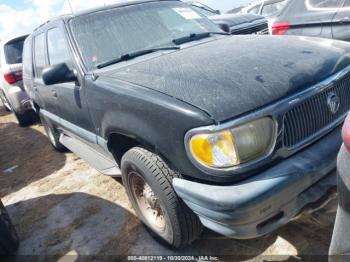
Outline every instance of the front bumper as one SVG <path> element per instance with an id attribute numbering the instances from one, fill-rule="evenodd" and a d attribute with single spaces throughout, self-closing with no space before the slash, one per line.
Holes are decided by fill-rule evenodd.
<path id="1" fill-rule="evenodd" d="M 180 179 L 174 179 L 173 184 L 176 192 L 199 217 L 203 225 L 212 230 L 224 235 L 239 239 L 255 238 L 268 233 L 287 223 L 301 212 L 308 205 L 317 203 L 336 187 L 336 161 L 338 152 L 342 143 L 339 127 L 325 137 L 304 150 L 256 176 L 233 185 L 225 186 L 217 186 L 198 183 Z"/>

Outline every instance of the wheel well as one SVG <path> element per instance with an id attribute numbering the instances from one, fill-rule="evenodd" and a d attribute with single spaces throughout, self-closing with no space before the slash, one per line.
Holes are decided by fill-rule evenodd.
<path id="1" fill-rule="evenodd" d="M 120 166 L 123 155 L 129 150 L 134 147 L 142 145 L 137 139 L 124 135 L 116 133 L 109 135 L 108 143 L 108 147 L 110 151 L 113 155 L 118 165 Z"/>
<path id="2" fill-rule="evenodd" d="M 121 166 L 121 162 L 122 158 L 127 151 L 134 147 L 141 147 L 147 150 L 160 156 L 168 165 L 168 166 L 174 170 L 176 170 L 176 169 L 169 160 L 165 157 L 152 145 L 145 142 L 142 142 L 136 138 L 135 138 L 117 133 L 114 133 L 109 136 L 108 143 L 107 145 L 109 150 L 113 155 L 118 165 Z"/>

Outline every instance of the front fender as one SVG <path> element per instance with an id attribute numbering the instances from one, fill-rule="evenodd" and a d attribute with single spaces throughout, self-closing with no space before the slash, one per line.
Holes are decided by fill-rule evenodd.
<path id="1" fill-rule="evenodd" d="M 134 139 L 144 144 L 151 145 L 158 152 L 168 160 L 173 167 L 183 174 L 203 179 L 207 176 L 197 169 L 190 161 L 187 156 L 184 144 L 184 137 L 187 131 L 196 127 L 210 125 L 214 123 L 210 116 L 201 110 L 169 96 L 153 90 L 114 79 L 105 78 L 101 78 L 94 82 L 87 82 L 87 87 L 86 92 L 91 115 L 95 126 L 97 127 L 98 135 L 107 141 L 111 134 L 116 133 L 124 135 Z"/>

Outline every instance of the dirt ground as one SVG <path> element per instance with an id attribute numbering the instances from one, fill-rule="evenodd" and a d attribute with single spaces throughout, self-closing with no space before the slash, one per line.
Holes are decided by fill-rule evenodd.
<path id="1" fill-rule="evenodd" d="M 253 260 L 262 255 L 284 255 L 280 257 L 273 256 L 271 260 L 283 260 L 297 258 L 302 255 L 323 255 L 327 254 L 332 231 L 336 207 L 335 200 L 316 213 L 304 215 L 270 235 L 254 240 L 236 240 L 228 239 L 208 230 L 204 231 L 200 239 L 191 246 L 180 251 L 169 250 L 153 240 L 135 216 L 120 181 L 101 175 L 73 153 L 60 154 L 54 151 L 50 145 L 41 126 L 37 125 L 21 129 L 16 123 L 14 117 L 0 106 L 0 195 L 11 216 L 20 236 L 21 242 L 18 255 L 54 255 L 59 258 L 68 255 L 74 259 L 88 255 L 98 256 L 103 255 L 240 255 Z"/>

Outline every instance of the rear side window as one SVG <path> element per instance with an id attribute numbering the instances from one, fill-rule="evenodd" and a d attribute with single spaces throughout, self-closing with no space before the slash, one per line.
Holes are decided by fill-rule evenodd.
<path id="1" fill-rule="evenodd" d="M 260 5 L 258 5 L 248 10 L 248 13 L 253 14 L 258 14 L 260 9 Z"/>
<path id="2" fill-rule="evenodd" d="M 70 60 L 70 56 L 68 46 L 67 46 L 63 32 L 58 28 L 54 28 L 49 30 L 47 34 L 48 40 L 48 53 L 49 61 L 50 65 L 53 65 L 65 62 L 67 62 Z"/>
<path id="3" fill-rule="evenodd" d="M 24 39 L 22 39 L 17 41 L 8 43 L 9 44 L 5 44 L 4 49 L 5 59 L 7 64 L 15 64 L 22 63 L 22 55 Z"/>
<path id="4" fill-rule="evenodd" d="M 42 72 L 46 64 L 45 57 L 45 37 L 44 33 L 41 34 L 35 37 L 34 42 L 34 53 L 35 61 L 36 75 L 37 77 L 41 77 L 42 76 Z"/>
<path id="5" fill-rule="evenodd" d="M 339 8 L 341 6 L 342 0 L 306 0 L 306 3 L 313 8 Z"/>
<path id="6" fill-rule="evenodd" d="M 29 38 L 24 42 L 23 55 L 23 76 L 29 78 L 31 77 L 33 73 L 32 66 L 32 56 L 31 43 L 32 39 L 30 38 Z"/>
<path id="7" fill-rule="evenodd" d="M 262 15 L 265 16 L 270 16 L 277 15 L 282 11 L 285 6 L 287 1 L 285 0 L 283 1 L 277 2 L 264 5 L 262 11 Z"/>

